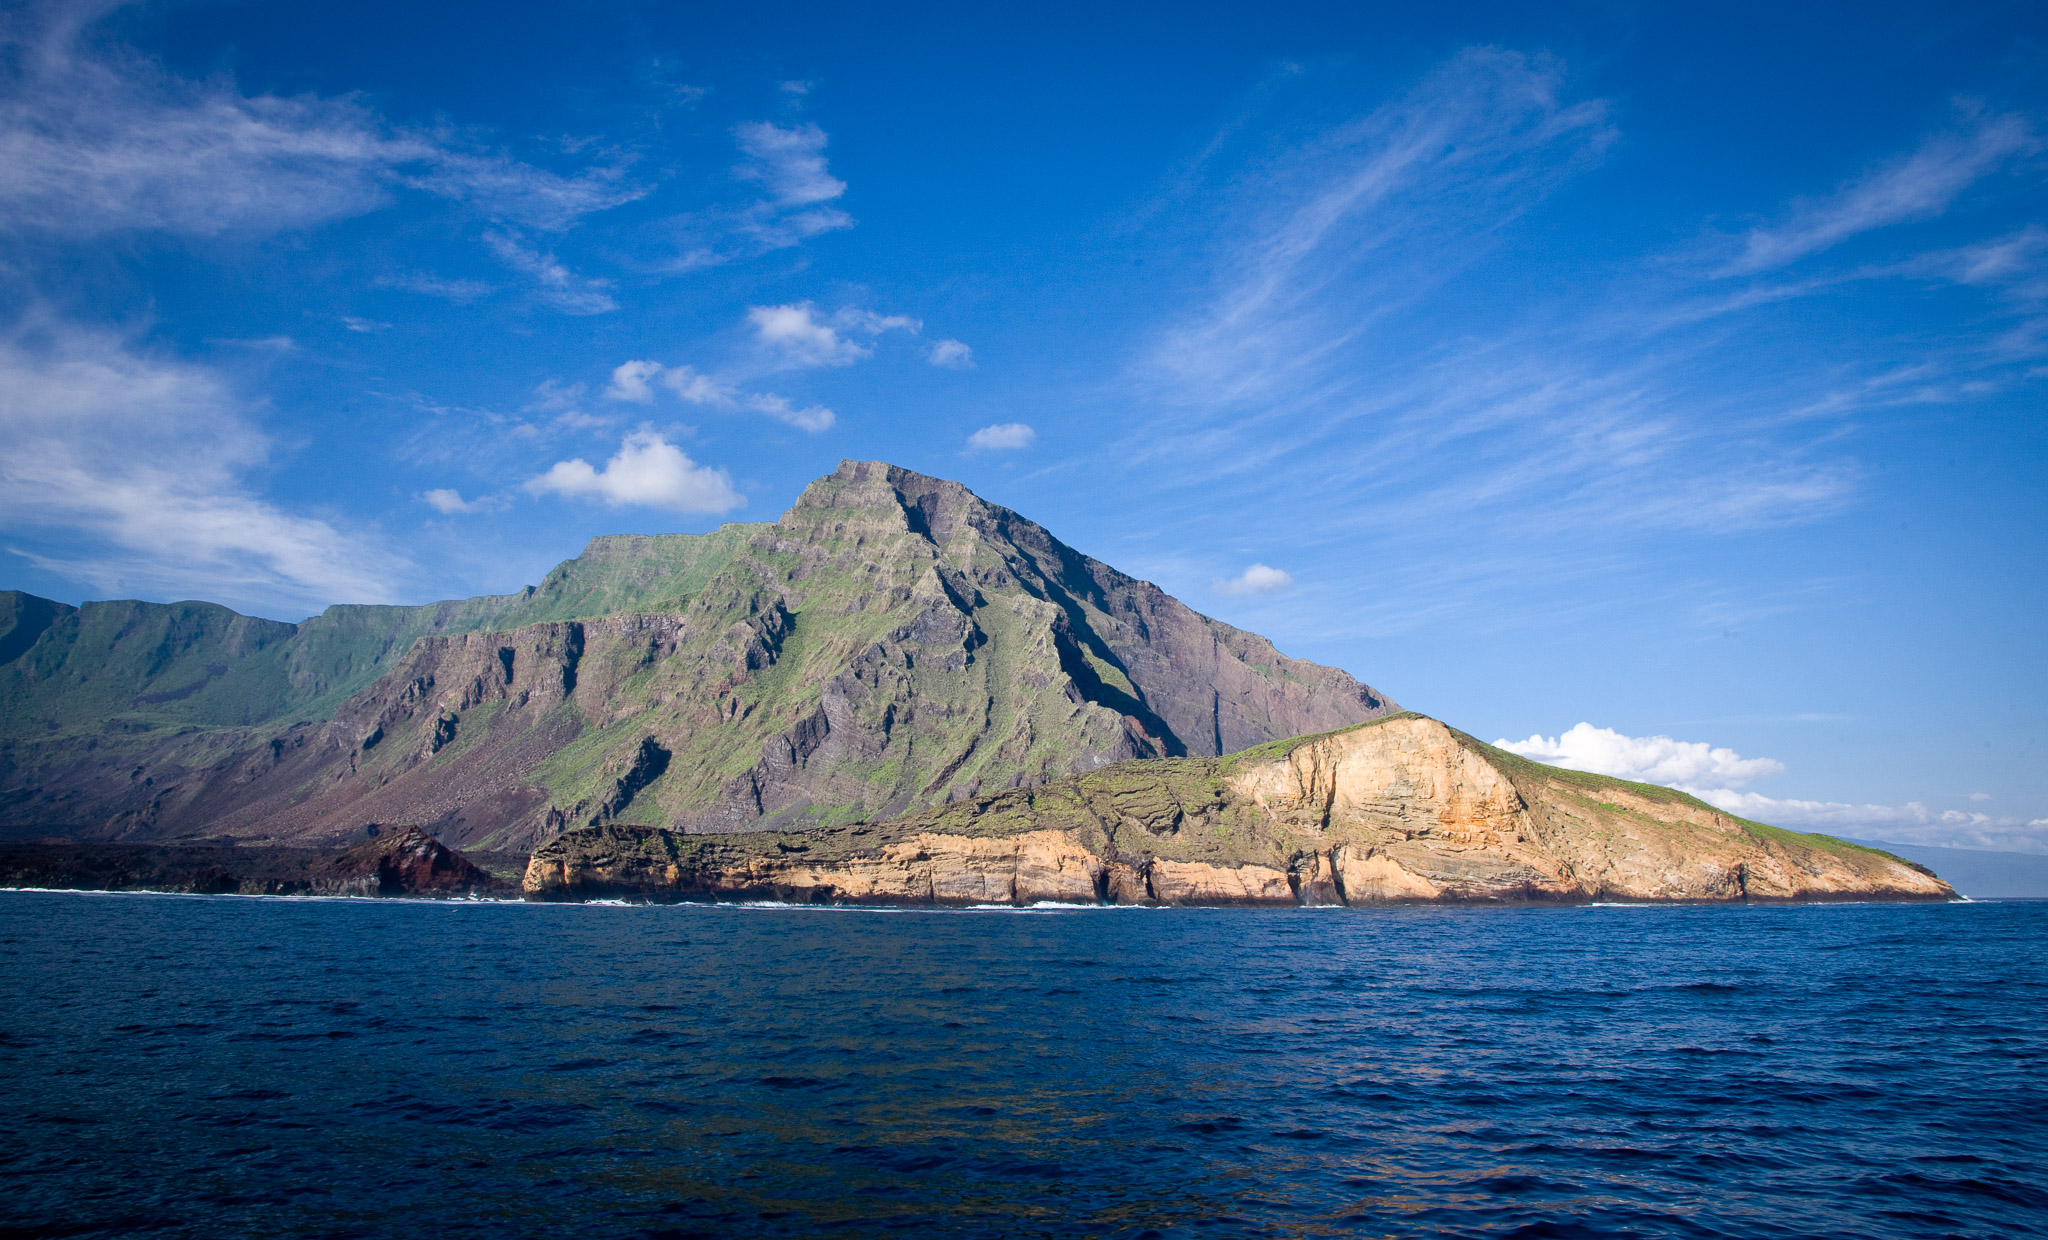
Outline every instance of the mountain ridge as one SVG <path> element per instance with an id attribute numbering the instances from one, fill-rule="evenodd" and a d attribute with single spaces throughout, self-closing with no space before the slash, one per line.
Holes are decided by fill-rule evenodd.
<path id="1" fill-rule="evenodd" d="M 602 536 L 522 592 L 409 607 L 337 605 L 296 625 L 242 616 L 213 604 L 98 603 L 72 608 L 12 591 L 0 596 L 0 648 L 19 650 L 0 666 L 0 827 L 109 839 L 227 838 L 339 844 L 381 822 L 422 822 L 464 847 L 519 848 L 585 822 L 640 821 L 712 830 L 863 819 L 975 794 L 989 783 L 1021 787 L 1127 758 L 1215 753 L 1387 714 L 1394 703 L 1340 671 L 1284 657 L 1266 640 L 1198 614 L 1156 588 L 1077 552 L 1031 521 L 951 483 L 879 462 L 849 462 L 813 483 L 777 522 L 729 524 L 703 535 Z"/>

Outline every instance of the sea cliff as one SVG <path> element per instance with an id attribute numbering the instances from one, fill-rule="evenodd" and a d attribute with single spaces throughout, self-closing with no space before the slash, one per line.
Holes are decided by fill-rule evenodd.
<path id="1" fill-rule="evenodd" d="M 657 827 L 608 824 L 564 832 L 534 851 L 522 885 L 529 898 L 768 899 L 806 903 L 971 904 L 1087 903 L 1250 906 L 1349 905 L 1396 902 L 1946 900 L 1955 892 L 1930 872 L 1887 853 L 1824 836 L 1796 834 L 1731 816 L 1681 792 L 1532 764 L 1421 715 L 1406 713 L 1333 732 L 1283 741 L 1225 757 L 1125 762 L 1032 788 L 974 797 L 895 819 L 802 831 L 688 834 Z"/>

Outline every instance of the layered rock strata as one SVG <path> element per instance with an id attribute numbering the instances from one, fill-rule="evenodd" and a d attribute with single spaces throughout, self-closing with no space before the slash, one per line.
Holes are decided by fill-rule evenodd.
<path id="1" fill-rule="evenodd" d="M 523 882 L 529 898 L 768 899 L 807 903 L 971 904 L 1092 903 L 1277 906 L 1400 902 L 1942 900 L 1955 893 L 1928 871 L 1879 851 L 1823 836 L 1796 834 L 1737 818 L 1672 790 L 1540 766 L 1495 749 L 1429 718 L 1406 714 L 1216 759 L 1170 759 L 1123 763 L 1034 788 L 976 797 L 888 821 L 795 832 L 694 835 L 654 827 L 610 825 L 568 831 L 535 851 Z"/>

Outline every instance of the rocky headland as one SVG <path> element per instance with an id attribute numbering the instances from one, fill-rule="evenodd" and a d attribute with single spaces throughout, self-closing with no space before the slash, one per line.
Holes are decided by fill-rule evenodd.
<path id="1" fill-rule="evenodd" d="M 1216 758 L 1126 762 L 1033 788 L 976 797 L 888 821 L 795 832 L 694 835 L 653 827 L 606 825 L 567 831 L 534 851 L 523 882 L 528 898 L 762 899 L 803 903 L 974 904 L 1092 903 L 1233 906 L 1352 905 L 1400 902 L 1946 900 L 1955 893 L 1930 871 L 1874 849 L 1738 819 L 1679 792 L 1532 764 L 1421 715 L 1405 714 Z"/>

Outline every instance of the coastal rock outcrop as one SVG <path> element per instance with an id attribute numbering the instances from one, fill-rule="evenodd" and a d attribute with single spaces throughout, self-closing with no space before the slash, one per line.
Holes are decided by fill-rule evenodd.
<path id="1" fill-rule="evenodd" d="M 486 870 L 415 827 L 400 827 L 342 852 L 285 847 L 237 846 L 216 841 L 173 844 L 127 844 L 53 839 L 0 841 L 0 887 L 90 890 L 128 890 L 214 894 L 361 896 L 502 896 L 516 889 L 516 885 Z"/>
<path id="2" fill-rule="evenodd" d="M 1737 818 L 1673 790 L 1542 766 L 1492 748 L 1431 718 L 1405 714 L 1218 758 L 1132 761 L 1028 789 L 981 796 L 886 821 L 804 831 L 697 835 L 654 827 L 610 825 L 566 832 L 535 850 L 523 883 L 529 898 L 767 899 L 806 902 L 921 904 L 1138 903 L 1177 905 L 1354 905 L 1392 902 L 1942 900 L 1955 893 L 1931 872 L 1883 852 L 1823 836 L 1798 834 Z"/>

